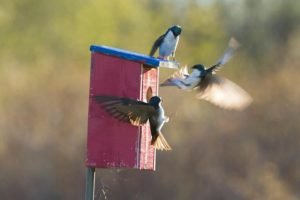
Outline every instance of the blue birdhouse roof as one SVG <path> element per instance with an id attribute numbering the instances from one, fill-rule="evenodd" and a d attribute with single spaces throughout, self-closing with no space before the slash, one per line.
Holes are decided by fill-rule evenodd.
<path id="1" fill-rule="evenodd" d="M 91 44 L 90 49 L 92 52 L 96 52 L 108 55 L 117 57 L 128 60 L 134 61 L 148 65 L 152 67 L 160 67 L 171 68 L 175 68 L 175 69 L 179 67 L 179 63 L 172 61 L 163 60 L 146 55 L 133 52 L 120 49 L 106 46 L 100 45 L 92 45 Z"/>

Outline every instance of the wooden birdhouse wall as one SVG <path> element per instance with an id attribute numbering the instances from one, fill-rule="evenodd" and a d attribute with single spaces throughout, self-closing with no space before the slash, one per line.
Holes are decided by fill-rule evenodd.
<path id="1" fill-rule="evenodd" d="M 157 84 L 158 70 L 151 68 L 145 68 L 143 64 L 136 62 L 124 59 L 95 52 L 92 52 L 91 75 L 90 90 L 89 109 L 88 124 L 87 157 L 86 166 L 102 168 L 134 168 L 155 170 L 155 149 L 150 145 L 151 137 L 149 126 L 148 124 L 141 127 L 137 127 L 127 123 L 121 122 L 111 116 L 107 113 L 94 101 L 93 96 L 100 95 L 110 95 L 124 97 L 146 101 L 146 94 L 149 87 L 151 87 L 155 96 L 157 93 Z"/>

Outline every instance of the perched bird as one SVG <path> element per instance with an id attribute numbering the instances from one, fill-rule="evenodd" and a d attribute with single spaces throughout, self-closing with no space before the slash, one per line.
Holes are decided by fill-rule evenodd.
<path id="1" fill-rule="evenodd" d="M 221 68 L 225 63 L 227 63 L 232 56 L 235 50 L 239 47 L 239 43 L 232 37 L 229 42 L 228 47 L 224 54 L 212 67 L 206 68 L 201 64 L 194 65 L 192 68 L 193 70 L 191 74 L 189 74 L 187 68 L 185 67 L 175 72 L 172 77 L 163 82 L 160 86 L 175 86 L 181 89 L 186 90 L 197 89 L 198 91 L 197 98 L 206 100 L 222 108 L 228 109 L 241 110 L 247 107 L 253 101 L 249 94 L 237 85 L 229 80 L 216 75 L 215 72 Z"/>
<path id="2" fill-rule="evenodd" d="M 180 26 L 176 25 L 170 27 L 164 34 L 157 38 L 153 45 L 149 54 L 151 56 L 153 56 L 158 48 L 159 48 L 159 54 L 158 58 L 164 59 L 168 60 L 168 57 L 171 55 L 175 60 L 175 52 L 179 41 L 179 37 L 181 33 L 182 30 Z"/>
<path id="3" fill-rule="evenodd" d="M 115 118 L 121 121 L 125 122 L 130 123 L 135 126 L 140 126 L 146 124 L 149 119 L 152 138 L 151 143 L 156 149 L 161 150 L 171 150 L 171 148 L 161 132 L 161 128 L 163 127 L 164 123 L 169 121 L 169 118 L 164 115 L 164 110 L 161 104 L 162 101 L 160 97 L 156 96 L 149 97 L 149 101 L 148 103 L 127 98 L 112 96 L 94 96 L 96 102 L 100 104 L 103 108 Z"/>

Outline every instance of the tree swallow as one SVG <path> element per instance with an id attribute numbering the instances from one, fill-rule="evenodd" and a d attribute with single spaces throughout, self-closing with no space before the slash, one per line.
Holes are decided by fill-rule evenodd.
<path id="1" fill-rule="evenodd" d="M 164 59 L 168 60 L 168 57 L 171 55 L 175 60 L 175 52 L 179 41 L 179 37 L 181 33 L 182 30 L 180 26 L 176 25 L 175 25 L 171 27 L 164 33 L 164 34 L 157 38 L 153 45 L 151 50 L 149 54 L 151 56 L 153 56 L 158 48 L 159 48 L 159 54 L 158 58 Z"/>
<path id="2" fill-rule="evenodd" d="M 229 61 L 233 54 L 235 50 L 239 47 L 239 43 L 233 38 L 231 38 L 228 45 L 227 49 L 221 58 L 212 67 L 206 68 L 201 64 L 194 65 L 192 68 L 193 70 L 191 74 L 189 74 L 187 68 L 185 67 L 175 72 L 172 77 L 163 82 L 160 86 L 175 86 L 181 89 L 186 90 L 197 89 L 198 91 L 197 98 L 206 100 L 222 108 L 228 109 L 241 110 L 247 107 L 253 101 L 249 94 L 237 85 L 229 80 L 216 75 L 215 76 L 215 72 L 220 69 L 223 65 Z"/>
<path id="3" fill-rule="evenodd" d="M 151 143 L 157 150 L 171 150 L 171 148 L 161 132 L 162 126 L 163 128 L 164 123 L 169 121 L 169 118 L 164 115 L 164 110 L 161 104 L 162 101 L 160 97 L 156 96 L 153 96 L 150 98 L 148 103 L 127 98 L 112 96 L 104 96 L 96 96 L 94 97 L 97 103 L 98 103 L 109 113 L 115 118 L 126 123 L 130 123 L 135 126 L 140 126 L 146 124 L 149 119 L 152 138 Z"/>

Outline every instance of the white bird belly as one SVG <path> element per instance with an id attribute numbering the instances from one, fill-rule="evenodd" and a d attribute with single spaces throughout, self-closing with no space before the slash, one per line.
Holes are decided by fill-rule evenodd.
<path id="1" fill-rule="evenodd" d="M 176 48 L 178 41 L 179 37 L 175 38 L 175 37 L 171 31 L 169 31 L 165 37 L 164 40 L 161 45 L 159 51 L 159 55 L 162 56 L 170 56 L 176 49 Z"/>
<path id="2" fill-rule="evenodd" d="M 188 88 L 186 89 L 191 89 L 197 86 L 199 83 L 201 79 L 198 77 L 189 76 L 188 78 L 187 76 L 187 78 L 183 80 L 183 83 L 186 85 L 188 85 Z"/>

